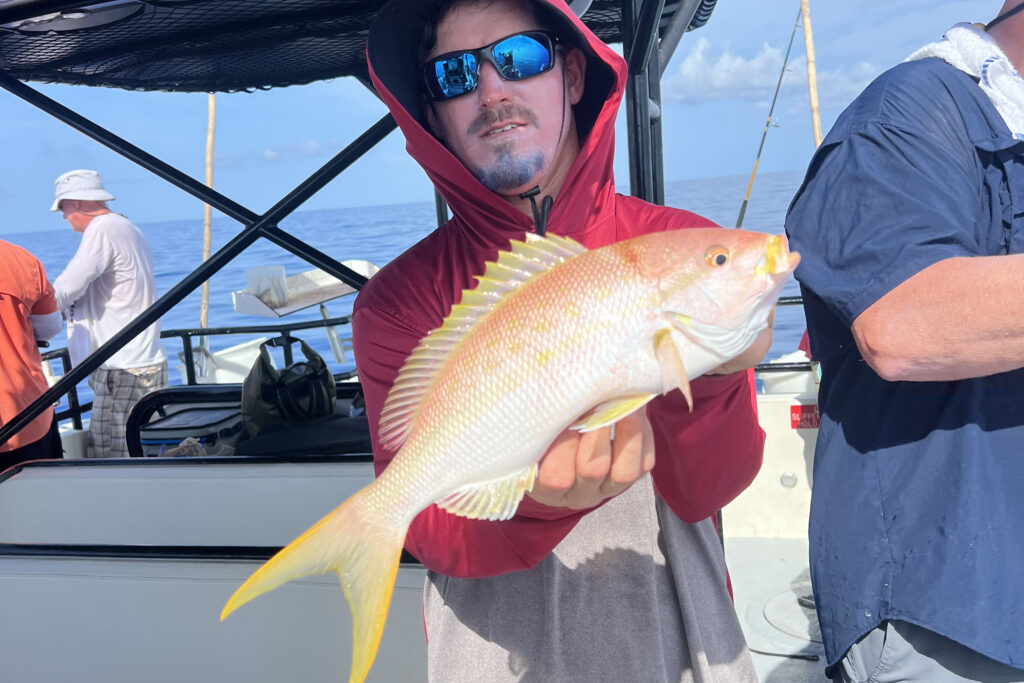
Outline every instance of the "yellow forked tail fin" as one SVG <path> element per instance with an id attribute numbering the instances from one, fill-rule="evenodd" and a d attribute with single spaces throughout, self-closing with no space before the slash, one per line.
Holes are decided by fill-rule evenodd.
<path id="1" fill-rule="evenodd" d="M 362 489 L 278 553 L 251 576 L 231 597 L 220 614 L 222 620 L 246 602 L 293 579 L 333 571 L 338 574 L 353 615 L 353 651 L 350 683 L 361 683 L 367 675 L 375 657 L 385 622 L 407 528 L 381 525 L 381 520 L 371 518 L 366 502 L 368 489 Z"/>

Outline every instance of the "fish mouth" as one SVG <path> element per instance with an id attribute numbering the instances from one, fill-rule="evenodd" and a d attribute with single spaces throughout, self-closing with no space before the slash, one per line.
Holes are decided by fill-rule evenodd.
<path id="1" fill-rule="evenodd" d="M 768 238 L 764 255 L 755 269 L 756 275 L 787 275 L 795 270 L 800 260 L 800 255 L 795 252 L 789 252 L 788 243 L 784 235 L 776 235 Z"/>

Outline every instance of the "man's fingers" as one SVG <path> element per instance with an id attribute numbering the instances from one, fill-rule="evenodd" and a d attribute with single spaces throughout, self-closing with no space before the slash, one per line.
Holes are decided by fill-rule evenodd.
<path id="1" fill-rule="evenodd" d="M 577 476 L 576 468 L 579 437 L 577 433 L 567 430 L 557 437 L 540 464 L 538 472 L 538 484 L 544 488 L 558 490 L 563 492 L 567 491 L 575 485 Z"/>
<path id="2" fill-rule="evenodd" d="M 643 472 L 648 473 L 652 471 L 656 463 L 655 452 L 655 443 L 652 424 L 645 416 L 643 423 L 643 432 L 644 436 L 643 443 Z"/>
<path id="3" fill-rule="evenodd" d="M 608 475 L 612 461 L 612 452 L 610 440 L 611 427 L 604 427 L 599 429 L 581 434 L 577 452 L 576 472 L 578 481 L 581 485 L 597 487 L 601 485 Z"/>
<path id="4" fill-rule="evenodd" d="M 645 463 L 648 448 L 653 451 L 649 430 L 649 423 L 644 410 L 639 410 L 616 423 L 612 463 L 608 479 L 603 491 L 609 495 L 615 495 L 629 486 L 646 472 Z"/>
<path id="5" fill-rule="evenodd" d="M 541 461 L 536 485 L 530 496 L 542 503 L 578 509 L 593 507 L 605 499 L 625 490 L 654 467 L 654 445 L 653 432 L 645 410 L 641 409 L 617 422 L 614 428 L 606 427 L 582 434 L 569 429 L 558 436 Z"/>
<path id="6" fill-rule="evenodd" d="M 540 462 L 537 479 L 533 488 L 527 495 L 536 501 L 546 505 L 561 507 L 571 507 L 570 500 L 577 484 L 577 475 L 576 468 L 578 447 L 580 436 L 576 431 L 565 430 L 557 437 Z"/>
<path id="7" fill-rule="evenodd" d="M 621 420 L 616 424 L 615 440 L 612 445 L 613 449 L 613 459 L 610 474 L 610 480 L 613 485 L 629 485 L 643 474 L 642 465 L 643 427 L 644 415 L 640 410 Z"/>

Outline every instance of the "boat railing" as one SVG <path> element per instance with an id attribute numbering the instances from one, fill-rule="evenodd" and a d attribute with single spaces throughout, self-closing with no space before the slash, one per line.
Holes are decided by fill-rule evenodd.
<path id="1" fill-rule="evenodd" d="M 182 356 L 185 385 L 197 385 L 195 354 L 205 352 L 199 347 L 193 346 L 193 338 L 232 335 L 240 335 L 275 334 L 267 343 L 282 348 L 284 363 L 289 366 L 293 361 L 291 343 L 298 340 L 290 334 L 298 330 L 324 328 L 350 324 L 351 320 L 350 316 L 338 317 L 290 323 L 279 323 L 259 325 L 211 328 L 194 328 L 165 330 L 161 331 L 161 338 L 179 338 L 183 348 Z M 356 375 L 355 370 L 344 373 L 334 373 L 337 378 L 346 378 Z"/>
<path id="2" fill-rule="evenodd" d="M 58 422 L 70 419 L 75 430 L 83 429 L 82 414 L 91 411 L 92 402 L 80 403 L 76 385 L 71 385 L 65 394 L 68 406 L 65 410 L 56 411 L 55 416 Z M 41 353 L 41 357 L 44 364 L 48 364 L 53 360 L 59 359 L 61 364 L 61 374 L 67 374 L 71 369 L 71 363 L 68 348 L 59 348 Z"/>
<path id="3" fill-rule="evenodd" d="M 815 371 L 815 365 L 811 360 L 800 362 L 762 362 L 755 367 L 755 373 L 772 373 L 802 371 Z M 781 307 L 802 305 L 802 296 L 783 296 L 778 299 L 777 306 Z"/>
<path id="4" fill-rule="evenodd" d="M 290 334 L 295 331 L 350 324 L 350 316 L 283 324 L 270 324 L 266 325 L 163 330 L 160 338 L 180 338 L 183 347 L 184 375 L 185 383 L 190 386 L 198 384 L 196 376 L 195 354 L 200 348 L 192 346 L 193 338 L 227 335 L 275 334 L 267 343 L 273 346 L 281 347 L 285 363 L 290 365 L 293 361 L 291 343 L 297 340 Z M 59 424 L 70 420 L 74 429 L 83 430 L 83 415 L 91 412 L 93 401 L 80 402 L 77 385 L 71 384 L 63 395 L 67 402 L 67 407 L 54 413 Z M 44 364 L 59 359 L 61 370 L 57 376 L 66 375 L 72 367 L 68 349 L 63 347 L 46 351 L 41 350 L 41 358 Z M 355 369 L 334 374 L 337 379 L 342 380 L 355 376 Z"/>

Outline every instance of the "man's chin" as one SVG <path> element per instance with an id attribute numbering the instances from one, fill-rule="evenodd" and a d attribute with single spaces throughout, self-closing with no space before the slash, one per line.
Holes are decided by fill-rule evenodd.
<path id="1" fill-rule="evenodd" d="M 533 154 L 513 158 L 506 156 L 490 166 L 479 170 L 476 174 L 477 178 L 487 189 L 504 196 L 516 196 L 530 189 L 538 184 L 538 180 L 545 165 L 543 156 L 538 152 Z"/>

